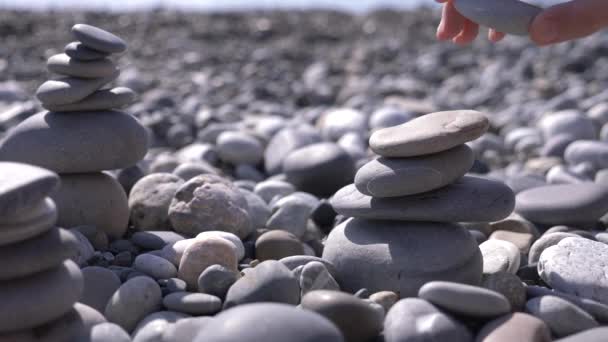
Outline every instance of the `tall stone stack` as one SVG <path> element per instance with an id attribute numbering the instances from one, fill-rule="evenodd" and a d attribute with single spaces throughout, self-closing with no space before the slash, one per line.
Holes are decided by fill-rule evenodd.
<path id="1" fill-rule="evenodd" d="M 477 285 L 482 279 L 482 256 L 475 240 L 458 222 L 473 222 L 496 221 L 508 216 L 514 208 L 515 201 L 513 191 L 501 182 L 465 175 L 475 162 L 473 152 L 465 143 L 484 135 L 489 125 L 487 118 L 477 111 L 446 111 L 425 115 L 398 126 L 378 130 L 370 137 L 370 146 L 380 157 L 366 164 L 357 171 L 354 184 L 348 185 L 337 192 L 330 201 L 337 213 L 351 218 L 332 230 L 326 242 L 323 258 L 334 264 L 343 288 L 354 292 L 364 287 L 373 292 L 385 290 L 395 291 L 402 297 L 416 296 L 419 288 L 428 281 L 443 280 Z"/>
<path id="2" fill-rule="evenodd" d="M 69 323 L 60 323 L 68 320 L 75 304 L 82 294 L 83 288 L 83 278 L 79 268 L 74 262 L 68 259 L 76 254 L 78 241 L 76 236 L 67 230 L 55 227 L 57 212 L 54 202 L 47 196 L 59 186 L 59 177 L 54 173 L 41 168 L 20 163 L 0 162 L 0 341 L 39 341 L 51 340 L 42 338 L 59 331 L 53 327 L 64 324 L 61 329 L 66 330 Z"/>
<path id="3" fill-rule="evenodd" d="M 36 114 L 22 122 L 11 131 L 0 145 L 0 160 L 16 161 L 44 167 L 60 174 L 61 188 L 51 196 L 57 204 L 59 213 L 58 224 L 65 227 L 84 225 L 93 225 L 115 238 L 122 236 L 127 228 L 129 213 L 126 194 L 118 182 L 102 170 L 120 169 L 134 165 L 145 156 L 148 146 L 148 133 L 133 116 L 116 109 L 126 106 L 134 101 L 135 95 L 132 90 L 123 87 L 100 89 L 117 78 L 119 71 L 113 61 L 108 58 L 111 54 L 124 52 L 127 46 L 122 39 L 106 31 L 84 24 L 73 25 L 72 32 L 78 41 L 68 44 L 63 53 L 49 57 L 47 67 L 50 72 L 61 75 L 58 79 L 45 81 L 38 89 L 36 95 L 47 111 Z"/>

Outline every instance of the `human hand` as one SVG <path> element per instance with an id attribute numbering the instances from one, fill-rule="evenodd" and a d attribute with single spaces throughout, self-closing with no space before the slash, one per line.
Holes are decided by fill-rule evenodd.
<path id="1" fill-rule="evenodd" d="M 556 5 L 542 11 L 531 23 L 529 33 L 532 40 L 539 45 L 547 45 L 584 37 L 608 26 L 608 0 L 574 0 L 569 2 Z M 437 39 L 442 40 L 451 40 L 458 44 L 467 44 L 473 41 L 478 33 L 478 25 L 457 12 L 451 0 L 435 0 L 444 4 L 441 22 L 437 31 Z M 492 29 L 489 33 L 489 39 L 494 42 L 501 40 L 505 35 Z"/>

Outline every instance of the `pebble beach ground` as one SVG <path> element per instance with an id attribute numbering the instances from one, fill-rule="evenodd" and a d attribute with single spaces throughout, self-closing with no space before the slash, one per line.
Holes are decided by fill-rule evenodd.
<path id="1" fill-rule="evenodd" d="M 330 11 L 221 13 L 210 14 L 158 11 L 125 14 L 0 12 L 0 282 L 0 342 L 90 342 L 359 341 L 363 342 L 448 341 L 535 341 L 602 342 L 608 339 L 608 36 L 601 33 L 583 40 L 540 49 L 522 37 L 510 37 L 496 46 L 480 39 L 470 48 L 435 41 L 438 12 L 421 9 L 407 12 L 377 11 L 357 16 Z"/>

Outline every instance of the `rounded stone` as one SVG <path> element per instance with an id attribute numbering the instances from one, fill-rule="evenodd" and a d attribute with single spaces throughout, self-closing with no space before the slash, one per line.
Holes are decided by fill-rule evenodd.
<path id="1" fill-rule="evenodd" d="M 136 230 L 164 230 L 171 227 L 168 211 L 174 196 L 178 189 L 184 182 L 180 177 L 167 173 L 154 173 L 146 176 L 137 181 L 131 190 L 128 200 L 128 204 L 130 212 L 130 219 Z"/>
<path id="2" fill-rule="evenodd" d="M 256 165 L 263 159 L 264 153 L 264 148 L 258 139 L 243 132 L 238 132 L 228 131 L 219 135 L 217 139 L 217 149 L 220 159 L 233 165 L 244 164 L 249 164 Z"/>
<path id="3" fill-rule="evenodd" d="M 479 248 L 483 257 L 483 274 L 491 274 L 503 271 L 515 274 L 519 268 L 521 261 L 520 252 L 516 245 L 508 241 L 494 239 L 483 242 L 479 246 Z"/>
<path id="4" fill-rule="evenodd" d="M 0 228 L 0 246 L 8 245 L 21 242 L 43 233 L 53 228 L 57 219 L 57 210 L 55 204 L 50 198 L 46 198 L 35 205 L 26 213 L 21 213 L 16 215 L 4 216 Z"/>
<path id="5" fill-rule="evenodd" d="M 58 54 L 50 57 L 47 61 L 47 68 L 50 72 L 62 75 L 83 78 L 101 78 L 113 75 L 118 70 L 114 64 L 110 59 L 104 58 L 91 61 L 83 61 L 72 58 L 66 54 Z"/>
<path id="6" fill-rule="evenodd" d="M 60 266 L 29 276 L 0 283 L 0 328 L 1 333 L 36 327 L 57 319 L 67 313 L 81 296 L 83 288 L 83 281 L 81 273 L 77 265 L 70 260 L 66 260 Z"/>
<path id="7" fill-rule="evenodd" d="M 138 323 L 136 328 L 131 334 L 133 337 L 133 342 L 144 342 L 157 341 L 161 340 L 165 330 L 170 326 L 180 320 L 190 317 L 188 315 L 173 311 L 157 311 L 159 312 L 154 312 L 146 316 Z"/>
<path id="8" fill-rule="evenodd" d="M 13 244 L 2 246 L 0 249 L 0 281 L 5 281 L 33 274 L 56 267 L 75 254 L 77 246 L 77 239 L 74 234 L 66 230 L 59 228 L 54 228 L 42 234 L 30 239 Z M 41 257 L 41 251 L 44 251 L 44 257 Z"/>
<path id="9" fill-rule="evenodd" d="M 564 158 L 567 163 L 571 165 L 575 165 L 583 163 L 590 163 L 596 170 L 599 169 L 608 168 L 608 142 L 592 140 L 578 140 L 569 144 L 564 153 Z"/>
<path id="10" fill-rule="evenodd" d="M 220 311 L 221 311 L 222 305 L 221 299 L 211 294 L 182 292 L 175 292 L 170 294 L 169 294 L 163 298 L 163 304 L 167 309 L 178 312 L 197 316 L 208 315 L 212 315 Z"/>
<path id="11" fill-rule="evenodd" d="M 159 250 L 163 249 L 167 245 L 172 244 L 185 239 L 185 237 L 172 231 L 146 231 L 142 232 L 135 232 L 131 237 L 130 241 L 135 245 L 143 249 L 152 250 Z"/>
<path id="12" fill-rule="evenodd" d="M 149 314 L 159 310 L 161 306 L 162 296 L 160 287 L 156 281 L 149 277 L 145 276 L 138 276 L 128 280 L 117 289 L 108 302 L 104 312 L 106 317 L 109 322 L 115 323 L 130 333 L 135 329 L 139 321 Z"/>
<path id="13" fill-rule="evenodd" d="M 336 326 L 324 317 L 311 311 L 298 309 L 290 305 L 274 303 L 253 303 L 239 306 L 223 312 L 214 317 L 213 324 L 207 324 L 201 330 L 193 342 L 231 342 L 245 339 L 250 342 L 287 341 L 294 342 L 343 342 L 344 338 Z"/>
<path id="14" fill-rule="evenodd" d="M 301 307 L 320 314 L 334 323 L 341 331 L 347 341 L 368 341 L 378 336 L 382 330 L 383 316 L 376 311 L 372 306 L 360 299 L 350 294 L 338 291 L 316 290 L 308 293 L 302 298 Z"/>
<path id="15" fill-rule="evenodd" d="M 131 115 L 117 111 L 98 111 L 73 114 L 46 112 L 39 113 L 30 117 L 11 130 L 0 145 L 0 159 L 27 163 L 47 168 L 59 173 L 80 173 L 123 168 L 134 165 L 143 158 L 147 151 L 148 145 L 148 136 L 144 127 Z"/>
<path id="16" fill-rule="evenodd" d="M 544 321 L 556 337 L 563 337 L 574 334 L 579 332 L 597 327 L 599 325 L 590 314 L 568 301 L 555 296 L 548 295 L 532 298 L 526 304 L 526 311 L 539 318 Z"/>
<path id="17" fill-rule="evenodd" d="M 480 287 L 457 283 L 442 281 L 431 281 L 422 286 L 418 293 L 419 297 L 428 301 L 437 306 L 455 314 L 469 317 L 486 318 L 492 318 L 511 312 L 511 307 L 509 301 L 500 293 Z"/>
<path id="18" fill-rule="evenodd" d="M 175 277 L 177 274 L 177 269 L 172 263 L 165 259 L 161 257 L 155 255 L 149 254 L 141 254 L 136 257 L 133 264 L 133 268 L 155 279 L 167 279 Z"/>
<path id="19" fill-rule="evenodd" d="M 24 210 L 30 210 L 42 200 L 58 188 L 59 182 L 59 177 L 54 173 L 48 170 L 34 166 L 25 164 L 9 162 L 0 162 L 0 217 L 12 216 L 22 212 Z"/>
<path id="20" fill-rule="evenodd" d="M 172 173 L 177 176 L 181 178 L 185 181 L 187 181 L 197 176 L 204 174 L 218 174 L 218 171 L 212 166 L 202 161 L 195 162 L 191 162 L 183 163 L 178 166 L 174 169 Z"/>
<path id="21" fill-rule="evenodd" d="M 202 272 L 198 279 L 198 291 L 202 293 L 206 293 L 223 299 L 231 286 L 238 280 L 238 273 L 235 271 L 221 265 L 216 264 L 208 267 Z"/>
<path id="22" fill-rule="evenodd" d="M 102 59 L 109 55 L 106 53 L 89 48 L 80 42 L 75 41 L 70 43 L 65 46 L 64 51 L 67 55 L 75 59 L 83 61 L 89 61 L 93 60 Z"/>
<path id="23" fill-rule="evenodd" d="M 254 193 L 264 200 L 266 203 L 270 203 L 276 196 L 284 197 L 296 191 L 293 185 L 289 183 L 279 180 L 267 180 L 257 184 L 254 188 Z"/>
<path id="24" fill-rule="evenodd" d="M 115 88 L 98 90 L 77 102 L 67 104 L 57 105 L 45 104 L 44 107 L 50 111 L 57 112 L 74 112 L 99 111 L 122 108 L 134 102 L 137 96 L 131 89 L 124 87 L 117 87 Z"/>
<path id="25" fill-rule="evenodd" d="M 39 86 L 36 92 L 36 96 L 43 106 L 49 105 L 54 106 L 71 104 L 81 101 L 95 92 L 105 85 L 113 81 L 119 75 L 118 71 L 109 77 L 89 79 L 72 77 L 64 77 L 54 80 L 48 80 Z"/>
<path id="26" fill-rule="evenodd" d="M 416 298 L 406 298 L 397 302 L 388 312 L 384 321 L 384 337 L 386 342 L 423 341 L 440 341 L 469 342 L 473 340 L 472 334 L 463 324 L 442 312 L 430 303 L 422 299 Z"/>
<path id="27" fill-rule="evenodd" d="M 195 291 L 198 287 L 198 279 L 202 272 L 208 267 L 212 265 L 220 265 L 232 270 L 236 271 L 238 262 L 236 253 L 232 243 L 225 239 L 217 237 L 210 237 L 206 239 L 196 240 L 186 248 L 179 264 L 178 273 L 178 277 L 186 282 L 190 291 Z"/>
<path id="28" fill-rule="evenodd" d="M 355 187 L 363 194 L 374 197 L 390 197 L 403 196 L 430 191 L 452 183 L 466 174 L 473 167 L 474 157 L 472 150 L 467 145 L 460 145 L 449 150 L 429 155 L 406 158 L 380 158 L 370 161 L 358 170 L 355 176 Z"/>
<path id="29" fill-rule="evenodd" d="M 489 128 L 489 121 L 482 113 L 468 110 L 437 112 L 421 116 L 417 118 L 400 125 L 386 128 L 375 131 L 370 138 L 370 146 L 373 151 L 384 157 L 409 157 L 429 154 L 444 151 L 480 137 Z"/>
<path id="30" fill-rule="evenodd" d="M 246 199 L 234 185 L 219 176 L 207 174 L 195 177 L 183 184 L 176 193 L 169 208 L 169 218 L 176 231 L 187 235 L 194 235 L 204 231 L 217 230 L 230 232 L 241 238 L 247 237 L 251 230 L 251 224 L 248 212 L 248 207 Z"/>
<path id="31" fill-rule="evenodd" d="M 107 53 L 120 53 L 125 51 L 127 47 L 125 42 L 122 39 L 111 33 L 102 29 L 86 24 L 75 24 L 71 30 L 72 34 L 84 45 L 95 50 Z"/>
<path id="32" fill-rule="evenodd" d="M 126 195 L 121 185 L 112 177 L 104 173 L 88 173 L 84 174 L 61 174 L 61 188 L 51 196 L 56 203 L 59 212 L 58 225 L 69 227 L 88 225 L 93 226 L 103 231 L 111 238 L 120 238 L 126 231 L 129 218 L 129 209 Z M 90 194 L 85 196 L 82 194 Z"/>
<path id="33" fill-rule="evenodd" d="M 599 327 L 588 330 L 560 339 L 559 342 L 604 342 L 608 333 L 608 327 Z"/>
<path id="34" fill-rule="evenodd" d="M 383 221 L 370 221 L 356 218 L 347 221 L 334 228 L 329 235 L 323 253 L 323 258 L 335 266 L 337 279 L 343 289 L 352 293 L 364 287 L 374 292 L 386 290 L 392 291 L 403 297 L 417 295 L 419 288 L 428 281 L 441 280 L 459 282 L 475 285 L 480 284 L 482 271 L 482 259 L 475 240 L 466 229 L 458 225 L 449 223 Z"/>
<path id="35" fill-rule="evenodd" d="M 131 342 L 130 336 L 119 326 L 113 323 L 106 322 L 96 325 L 91 329 L 90 338 L 90 342 Z"/>
<path id="36" fill-rule="evenodd" d="M 550 331 L 543 321 L 533 316 L 523 313 L 512 313 L 495 319 L 485 324 L 478 333 L 475 341 L 482 342 L 504 342 L 519 341 L 542 342 L 548 342 L 552 341 Z"/>
<path id="37" fill-rule="evenodd" d="M 339 146 L 333 143 L 318 143 L 301 148 L 290 153 L 285 159 L 283 163 L 283 170 L 286 175 L 288 181 L 300 190 L 322 197 L 327 197 L 333 195 L 335 191 L 352 182 L 355 174 L 355 165 L 351 156 Z"/>
<path id="38" fill-rule="evenodd" d="M 330 200 L 335 211 L 347 217 L 355 217 L 384 220 L 419 221 L 450 222 L 488 222 L 501 220 L 511 213 L 515 205 L 515 196 L 510 188 L 501 182 L 478 177 L 466 176 L 451 184 L 429 192 L 400 197 L 380 198 L 374 198 L 360 193 L 353 184 L 340 189 Z"/>
<path id="39" fill-rule="evenodd" d="M 84 282 L 84 288 L 82 296 L 78 301 L 93 308 L 100 312 L 104 312 L 107 304 L 109 300 L 117 289 L 121 286 L 121 282 L 117 275 L 109 269 L 95 266 L 82 268 L 82 274 Z"/>
<path id="40" fill-rule="evenodd" d="M 500 293 L 505 296 L 511 305 L 511 306 L 514 311 L 521 311 L 525 305 L 526 299 L 526 287 L 520 278 L 512 273 L 504 272 L 499 272 L 491 274 L 487 274 L 483 276 L 481 287 Z"/>
<path id="41" fill-rule="evenodd" d="M 274 135 L 267 145 L 264 156 L 265 169 L 269 175 L 273 175 L 281 173 L 283 170 L 283 163 L 285 158 L 292 152 L 302 147 L 312 144 L 320 142 L 322 139 L 318 131 L 309 125 L 301 125 L 303 126 L 289 127 L 283 129 Z"/>
<path id="42" fill-rule="evenodd" d="M 567 135 L 576 140 L 587 140 L 596 139 L 597 135 L 595 126 L 592 120 L 587 117 L 581 112 L 577 110 L 565 110 L 546 114 L 539 122 L 538 125 L 546 139 L 560 135 Z"/>
<path id="43" fill-rule="evenodd" d="M 162 338 L 162 342 L 192 342 L 200 330 L 202 330 L 204 327 L 212 322 L 212 318 L 207 316 L 197 317 L 187 318 L 181 319 L 174 323 L 170 325 L 164 330 Z"/>
<path id="44" fill-rule="evenodd" d="M 237 256 L 237 260 L 242 260 L 245 256 L 245 248 L 241 239 L 237 236 L 235 234 L 223 231 L 206 231 L 196 235 L 196 239 L 202 240 L 211 237 L 215 237 L 222 238 L 232 243 L 234 247 Z"/>
<path id="45" fill-rule="evenodd" d="M 280 230 L 271 230 L 261 235 L 255 242 L 255 255 L 257 259 L 261 261 L 270 260 L 277 260 L 291 256 L 304 254 L 304 247 L 300 240 L 294 235 L 286 231 Z"/>
<path id="46" fill-rule="evenodd" d="M 599 185 L 591 183 L 565 184 L 544 186 L 530 189 L 517 194 L 515 211 L 527 219 L 533 222 L 549 225 L 569 225 L 586 224 L 595 222 L 608 211 L 608 187 Z"/>
<path id="47" fill-rule="evenodd" d="M 528 256 L 528 263 L 538 263 L 540 256 L 544 250 L 559 243 L 562 240 L 568 237 L 577 237 L 577 235 L 575 234 L 564 232 L 556 232 L 554 233 L 544 234 L 538 239 L 534 242 L 530 249 Z"/>

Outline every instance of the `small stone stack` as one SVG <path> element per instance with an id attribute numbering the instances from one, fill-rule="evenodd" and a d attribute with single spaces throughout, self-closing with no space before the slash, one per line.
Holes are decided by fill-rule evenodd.
<path id="1" fill-rule="evenodd" d="M 396 292 L 402 297 L 416 296 L 420 287 L 428 281 L 443 280 L 477 285 L 482 279 L 482 258 L 475 239 L 457 222 L 485 222 L 501 220 L 512 212 L 515 203 L 513 191 L 501 182 L 465 175 L 475 162 L 473 152 L 465 143 L 484 135 L 489 125 L 487 118 L 477 111 L 447 111 L 428 114 L 401 125 L 378 130 L 370 137 L 370 146 L 380 157 L 366 164 L 357 171 L 354 184 L 344 187 L 330 200 L 336 212 L 351 218 L 332 230 L 326 242 L 323 258 L 334 264 L 343 288 L 353 292 L 365 287 L 372 292 L 387 290 Z"/>
<path id="2" fill-rule="evenodd" d="M 95 27 L 83 24 L 76 24 L 71 31 L 78 41 L 65 46 L 65 53 L 52 56 L 47 61 L 48 71 L 61 75 L 59 79 L 46 81 L 38 89 L 36 95 L 47 111 L 36 114 L 21 123 L 11 131 L 0 146 L 0 159 L 27 163 L 43 167 L 59 173 L 61 177 L 61 188 L 53 196 L 59 211 L 58 225 L 69 227 L 84 225 L 95 226 L 114 238 L 122 236 L 127 228 L 129 213 L 126 194 L 118 182 L 111 176 L 100 171 L 125 168 L 135 164 L 145 156 L 148 146 L 148 135 L 143 126 L 131 115 L 114 109 L 123 107 L 133 102 L 135 98 L 134 92 L 127 88 L 100 89 L 118 77 L 120 71 L 109 58 L 110 54 L 124 52 L 127 46 L 122 39 L 110 33 Z"/>
<path id="3" fill-rule="evenodd" d="M 77 250 L 78 239 L 70 231 L 55 227 L 57 212 L 54 202 L 48 197 L 59 185 L 59 179 L 56 174 L 44 169 L 24 164 L 0 161 L 0 341 L 33 341 L 35 335 L 42 341 L 51 340 L 43 338 L 59 324 L 64 331 L 70 323 L 66 323 L 83 290 L 83 278 L 80 270 L 74 262 L 68 259 L 74 256 Z"/>

